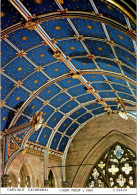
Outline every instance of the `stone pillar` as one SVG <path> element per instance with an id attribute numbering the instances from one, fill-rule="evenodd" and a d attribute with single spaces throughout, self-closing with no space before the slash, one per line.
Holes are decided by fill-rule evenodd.
<path id="1" fill-rule="evenodd" d="M 44 180 L 44 186 L 45 188 L 49 188 L 49 180 Z"/>
<path id="2" fill-rule="evenodd" d="M 63 188 L 67 188 L 68 186 L 68 185 L 67 181 L 62 181 L 62 186 Z"/>
<path id="3" fill-rule="evenodd" d="M 9 179 L 9 175 L 5 175 L 1 177 L 2 183 L 2 187 L 8 187 Z"/>

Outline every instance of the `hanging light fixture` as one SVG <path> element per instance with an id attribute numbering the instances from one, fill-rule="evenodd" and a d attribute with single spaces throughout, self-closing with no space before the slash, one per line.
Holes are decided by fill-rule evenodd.
<path id="1" fill-rule="evenodd" d="M 125 105 L 122 98 L 121 97 L 117 97 L 116 99 L 117 105 L 118 103 L 117 108 L 117 112 L 121 118 L 125 119 L 126 121 L 128 118 L 127 113 L 125 107 Z"/>

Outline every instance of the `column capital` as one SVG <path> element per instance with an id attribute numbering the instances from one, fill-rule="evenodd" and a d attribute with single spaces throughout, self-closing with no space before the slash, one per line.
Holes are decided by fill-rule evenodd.
<path id="1" fill-rule="evenodd" d="M 49 180 L 44 180 L 44 186 L 45 188 L 49 188 Z"/>
<path id="2" fill-rule="evenodd" d="M 68 186 L 68 182 L 66 181 L 62 181 L 62 186 L 63 188 L 67 188 Z"/>
<path id="3" fill-rule="evenodd" d="M 2 183 L 2 187 L 8 187 L 9 179 L 10 179 L 9 175 L 4 175 L 1 177 Z"/>

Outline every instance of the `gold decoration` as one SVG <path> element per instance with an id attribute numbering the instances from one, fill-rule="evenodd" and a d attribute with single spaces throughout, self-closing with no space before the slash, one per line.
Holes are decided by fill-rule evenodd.
<path id="1" fill-rule="evenodd" d="M 40 5 L 41 4 L 43 3 L 43 0 L 35 0 L 35 3 Z"/>
<path id="2" fill-rule="evenodd" d="M 31 31 L 36 29 L 38 25 L 36 22 L 32 21 L 27 21 L 24 26 L 24 28 L 27 28 L 28 30 L 32 30 Z"/>
<path id="3" fill-rule="evenodd" d="M 112 41 L 109 41 L 105 42 L 109 45 L 111 45 L 115 42 L 111 40 Z"/>
<path id="4" fill-rule="evenodd" d="M 48 123 L 44 122 L 43 127 L 44 128 L 48 125 L 46 124 Z"/>
<path id="5" fill-rule="evenodd" d="M 72 78 L 75 79 L 79 79 L 81 75 L 78 73 L 74 73 L 76 74 L 72 74 Z"/>
<path id="6" fill-rule="evenodd" d="M 41 70 L 45 69 L 40 65 L 39 64 L 38 68 L 35 68 L 33 69 L 37 71 L 38 74 Z"/>
<path id="7" fill-rule="evenodd" d="M 77 119 L 75 119 L 71 122 L 73 123 L 77 122 Z"/>
<path id="8" fill-rule="evenodd" d="M 48 105 L 50 101 L 48 100 L 46 100 L 43 104 L 44 106 Z"/>
<path id="9" fill-rule="evenodd" d="M 23 49 L 19 52 L 15 54 L 19 55 L 20 59 L 21 58 L 25 55 L 27 55 L 27 54 Z"/>
<path id="10" fill-rule="evenodd" d="M 62 0 L 57 0 L 55 1 L 61 4 L 64 4 L 64 1 Z"/>
<path id="11" fill-rule="evenodd" d="M 56 51 L 55 53 L 54 51 L 53 57 L 59 60 L 61 59 L 63 55 L 60 51 Z"/>
<path id="12" fill-rule="evenodd" d="M 97 100 L 96 102 L 99 104 L 103 104 L 105 102 L 102 100 Z"/>
<path id="13" fill-rule="evenodd" d="M 108 111 L 111 109 L 108 107 L 104 107 L 103 110 Z"/>
<path id="14" fill-rule="evenodd" d="M 61 133 L 63 134 L 60 136 L 64 137 L 65 135 L 65 133 Z"/>
<path id="15" fill-rule="evenodd" d="M 17 83 L 14 84 L 15 87 L 19 88 L 23 83 L 19 80 L 18 79 Z"/>
<path id="16" fill-rule="evenodd" d="M 4 69 L 0 69 L 0 73 L 4 72 L 5 70 Z"/>
<path id="17" fill-rule="evenodd" d="M 29 96 L 34 95 L 35 91 L 34 89 L 32 92 L 32 93 L 29 94 Z"/>
<path id="18" fill-rule="evenodd" d="M 54 38 L 51 39 L 52 43 L 56 44 L 58 42 L 54 40 L 56 39 Z"/>
<path id="19" fill-rule="evenodd" d="M 79 41 L 83 40 L 84 42 L 85 38 L 84 40 L 83 35 L 78 36 L 76 35 L 73 36 L 75 37 L 77 41 Z"/>
<path id="20" fill-rule="evenodd" d="M 26 149 L 23 149 L 22 152 L 22 154 L 25 154 L 26 153 Z"/>
<path id="21" fill-rule="evenodd" d="M 65 88 L 59 91 L 62 93 L 68 92 L 67 91 L 67 89 Z"/>
<path id="22" fill-rule="evenodd" d="M 94 91 L 94 89 L 92 88 L 88 89 L 85 91 L 88 93 L 93 93 Z"/>

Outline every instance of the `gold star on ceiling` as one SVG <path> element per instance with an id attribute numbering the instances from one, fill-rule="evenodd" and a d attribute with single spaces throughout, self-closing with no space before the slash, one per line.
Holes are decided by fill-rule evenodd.
<path id="1" fill-rule="evenodd" d="M 61 4 L 64 4 L 64 1 L 62 0 L 57 0 L 55 1 Z"/>
<path id="2" fill-rule="evenodd" d="M 45 55 L 46 54 L 39 54 L 41 55 L 39 56 L 43 58 Z"/>
<path id="3" fill-rule="evenodd" d="M 96 48 L 100 51 L 103 50 L 101 47 Z"/>
<path id="4" fill-rule="evenodd" d="M 22 69 L 22 67 L 18 67 L 17 70 L 17 71 L 21 71 Z"/>
<path id="5" fill-rule="evenodd" d="M 118 36 L 122 41 L 124 39 L 122 35 L 118 35 Z"/>
<path id="6" fill-rule="evenodd" d="M 130 58 L 126 56 L 125 58 L 130 61 Z"/>
<path id="7" fill-rule="evenodd" d="M 38 83 L 38 80 L 34 80 L 33 84 L 34 82 L 35 84 Z"/>
<path id="8" fill-rule="evenodd" d="M 19 101 L 20 100 L 20 96 L 16 97 L 16 100 Z"/>
<path id="9" fill-rule="evenodd" d="M 34 0 L 36 4 L 40 4 L 39 5 L 43 3 L 43 0 Z"/>
<path id="10" fill-rule="evenodd" d="M 59 26 L 55 26 L 56 31 L 57 30 L 60 30 L 62 28 Z"/>
<path id="11" fill-rule="evenodd" d="M 92 29 L 94 28 L 90 25 L 87 25 L 86 27 L 91 30 Z"/>
<path id="12" fill-rule="evenodd" d="M 113 10 L 112 6 L 108 5 L 107 6 L 107 7 L 109 10 Z"/>
<path id="13" fill-rule="evenodd" d="M 21 39 L 24 41 L 26 41 L 28 38 L 29 37 L 23 36 Z"/>
<path id="14" fill-rule="evenodd" d="M 56 72 L 58 72 L 60 70 L 57 68 L 53 70 Z"/>
<path id="15" fill-rule="evenodd" d="M 73 47 L 70 47 L 71 50 L 75 50 L 75 47 L 71 46 Z"/>
<path id="16" fill-rule="evenodd" d="M 1 15 L 1 17 L 5 17 L 6 15 L 2 10 Z"/>
<path id="17" fill-rule="evenodd" d="M 48 90 L 47 92 L 48 94 L 51 93 L 51 90 Z"/>
<path id="18" fill-rule="evenodd" d="M 109 64 L 106 65 L 109 67 L 111 67 L 111 65 Z"/>
<path id="19" fill-rule="evenodd" d="M 6 119 L 5 115 L 2 119 L 4 122 Z"/>

